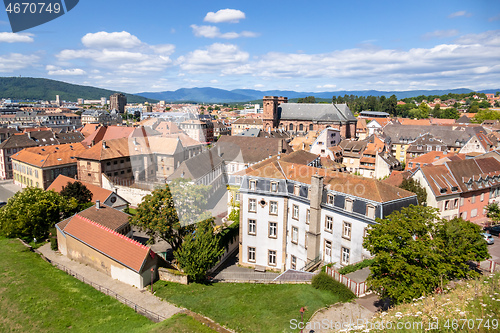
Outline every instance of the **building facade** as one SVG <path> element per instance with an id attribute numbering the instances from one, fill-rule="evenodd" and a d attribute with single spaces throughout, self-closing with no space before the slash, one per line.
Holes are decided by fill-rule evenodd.
<path id="1" fill-rule="evenodd" d="M 120 93 L 116 93 L 110 96 L 110 109 L 113 110 L 117 110 L 122 115 L 125 111 L 125 107 L 127 103 L 127 99 L 126 96 Z"/>

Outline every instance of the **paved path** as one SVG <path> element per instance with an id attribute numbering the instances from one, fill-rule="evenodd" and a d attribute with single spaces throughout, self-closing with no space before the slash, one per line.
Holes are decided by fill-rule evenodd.
<path id="1" fill-rule="evenodd" d="M 319 311 L 309 320 L 310 324 L 309 324 L 315 333 L 337 331 L 347 328 L 352 324 L 356 325 L 358 323 L 360 324 L 370 319 L 375 314 L 357 303 L 350 302 L 352 303 L 345 303 L 332 305 L 331 307 Z M 308 332 L 310 330 L 303 330 Z"/>
<path id="2" fill-rule="evenodd" d="M 133 302 L 146 309 L 163 317 L 168 318 L 177 313 L 183 311 L 183 309 L 177 307 L 151 294 L 146 288 L 142 290 L 116 280 L 101 272 L 72 260 L 61 254 L 51 250 L 50 244 L 46 244 L 38 249 L 38 251 L 51 261 L 58 263 L 83 276 L 84 278 L 109 289 L 113 291 L 117 294 Z"/>

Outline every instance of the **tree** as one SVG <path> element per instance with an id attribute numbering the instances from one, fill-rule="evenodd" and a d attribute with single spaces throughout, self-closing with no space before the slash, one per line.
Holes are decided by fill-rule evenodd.
<path id="1" fill-rule="evenodd" d="M 448 119 L 457 119 L 461 116 L 456 108 L 446 108 L 448 109 L 444 109 L 442 113 L 441 118 Z"/>
<path id="2" fill-rule="evenodd" d="M 379 291 L 383 297 L 389 297 L 395 304 L 410 301 L 423 295 L 431 293 L 438 287 L 447 283 L 450 279 L 474 276 L 478 273 L 468 267 L 468 261 L 479 261 L 488 257 L 486 243 L 482 238 L 479 227 L 467 221 L 460 219 L 455 219 L 448 221 L 439 217 L 438 210 L 431 207 L 427 207 L 410 205 L 392 213 L 384 219 L 377 218 L 376 223 L 368 232 L 362 245 L 375 256 L 368 282 L 372 288 Z"/>
<path id="3" fill-rule="evenodd" d="M 298 103 L 316 103 L 315 97 L 313 96 L 308 96 L 304 98 L 299 98 L 298 101 Z"/>
<path id="4" fill-rule="evenodd" d="M 30 240 L 34 238 L 39 239 L 45 239 L 48 235 L 50 228 L 63 219 L 70 216 L 78 211 L 78 204 L 75 198 L 68 199 L 53 191 L 45 191 L 39 188 L 29 187 L 21 191 L 16 193 L 0 211 L 0 235 L 11 238 L 17 237 Z"/>
<path id="5" fill-rule="evenodd" d="M 194 223 L 207 218 L 210 214 L 204 211 L 207 194 L 207 186 L 202 186 L 190 185 L 187 180 L 182 179 L 174 181 L 168 186 L 164 188 L 154 190 L 151 194 L 146 196 L 139 205 L 136 210 L 136 215 L 129 217 L 130 224 L 136 226 L 145 231 L 150 238 L 147 242 L 154 243 L 156 237 L 163 239 L 172 247 L 172 251 L 176 251 L 181 246 L 184 237 L 196 229 Z"/>
<path id="6" fill-rule="evenodd" d="M 68 198 L 75 198 L 79 204 L 83 205 L 91 202 L 93 194 L 84 184 L 79 181 L 72 182 L 74 183 L 68 182 L 62 189 L 60 193 L 63 197 Z"/>
<path id="7" fill-rule="evenodd" d="M 399 187 L 414 193 L 417 194 L 417 198 L 419 205 L 424 205 L 426 204 L 427 196 L 426 190 L 420 185 L 419 181 L 412 178 L 408 178 L 403 180 L 403 181 Z"/>
<path id="8" fill-rule="evenodd" d="M 214 219 L 212 218 L 199 223 L 197 229 L 191 236 L 186 238 L 181 248 L 174 252 L 174 256 L 182 270 L 194 281 L 200 282 L 204 280 L 207 271 L 217 263 L 224 250 L 220 244 L 219 237 L 214 232 Z"/>
<path id="9" fill-rule="evenodd" d="M 490 218 L 494 225 L 500 222 L 500 207 L 497 202 L 493 202 L 489 204 L 486 207 L 487 214 L 486 214 L 488 218 Z"/>

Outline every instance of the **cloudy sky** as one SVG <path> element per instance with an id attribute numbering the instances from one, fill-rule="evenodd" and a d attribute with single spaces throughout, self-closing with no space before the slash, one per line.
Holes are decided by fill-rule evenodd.
<path id="1" fill-rule="evenodd" d="M 160 91 L 194 87 L 213 87 L 231 90 L 241 88 L 264 90 L 276 89 L 314 92 L 344 90 L 395 90 L 468 88 L 476 90 L 500 88 L 500 1 L 496 0 L 342 1 L 327 0 L 295 1 L 249 1 L 155 0 L 141 1 L 119 0 L 82 0 L 73 10 L 50 22 L 20 33 L 12 34 L 6 13 L 0 10 L 0 76 L 25 76 L 42 77 L 80 84 L 120 90 L 127 92 Z"/>

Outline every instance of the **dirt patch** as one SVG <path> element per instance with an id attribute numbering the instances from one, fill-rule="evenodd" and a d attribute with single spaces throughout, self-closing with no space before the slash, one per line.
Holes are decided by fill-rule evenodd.
<path id="1" fill-rule="evenodd" d="M 336 304 L 325 309 L 319 311 L 313 315 L 308 324 L 306 332 L 310 327 L 315 333 L 322 332 L 331 332 L 347 328 L 346 326 L 342 327 L 342 325 L 348 325 L 353 324 L 355 325 L 358 320 L 369 320 L 373 315 L 373 313 L 362 306 L 353 302 L 347 303 Z"/>

